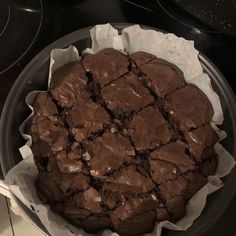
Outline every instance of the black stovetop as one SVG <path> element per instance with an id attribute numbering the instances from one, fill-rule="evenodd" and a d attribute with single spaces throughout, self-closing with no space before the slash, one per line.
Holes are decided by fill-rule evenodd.
<path id="1" fill-rule="evenodd" d="M 187 14 L 183 14 L 183 5 L 178 17 L 176 8 L 162 4 L 164 1 L 152 0 L 57 0 L 0 0 L 0 103 L 0 114 L 2 109 L 7 95 L 17 77 L 26 64 L 40 51 L 49 44 L 62 36 L 66 34 L 84 27 L 101 23 L 114 22 L 122 22 L 137 23 L 155 27 L 195 41 L 195 47 L 202 52 L 218 67 L 230 84 L 234 91 L 236 91 L 233 82 L 236 77 L 235 63 L 236 47 L 236 39 L 235 34 L 219 27 L 219 23 L 215 29 L 213 23 L 206 25 L 204 21 L 199 22 L 187 12 Z M 234 199 L 224 214 L 217 222 L 204 236 L 219 236 L 223 235 L 232 236 L 236 236 L 236 227 L 233 222 L 236 216 L 236 199 Z"/>

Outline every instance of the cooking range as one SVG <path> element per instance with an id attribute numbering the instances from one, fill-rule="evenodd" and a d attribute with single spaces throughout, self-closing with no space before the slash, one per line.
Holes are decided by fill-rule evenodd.
<path id="1" fill-rule="evenodd" d="M 233 83 L 236 73 L 235 67 L 236 43 L 236 4 L 234 0 L 225 2 L 217 0 L 205 1 L 197 1 L 171 0 L 103 0 L 39 0 L 35 1 L 27 0 L 0 0 L 0 111 L 2 110 L 5 100 L 14 82 L 21 71 L 30 60 L 47 45 L 66 34 L 84 27 L 90 26 L 101 23 L 114 22 L 122 22 L 137 23 L 154 27 L 195 41 L 195 47 L 204 54 L 217 66 L 229 83 L 235 92 L 236 88 Z M 204 234 L 204 236 L 219 235 L 236 235 L 236 228 L 233 221 L 235 217 L 236 203 L 236 198 L 230 205 L 223 216 Z"/>

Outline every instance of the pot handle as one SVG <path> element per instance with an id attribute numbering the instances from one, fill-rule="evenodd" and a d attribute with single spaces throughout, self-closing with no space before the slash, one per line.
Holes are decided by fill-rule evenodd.
<path id="1" fill-rule="evenodd" d="M 8 187 L 1 178 L 0 181 L 0 194 L 2 194 L 9 198 L 11 198 L 11 194 Z"/>

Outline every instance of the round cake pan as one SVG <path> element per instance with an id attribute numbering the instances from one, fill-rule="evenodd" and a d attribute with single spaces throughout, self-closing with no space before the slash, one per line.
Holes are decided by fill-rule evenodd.
<path id="1" fill-rule="evenodd" d="M 72 44 L 76 46 L 81 53 L 86 48 L 91 46 L 90 29 L 93 27 L 89 27 L 71 33 L 56 41 L 39 53 L 24 69 L 15 82 L 8 96 L 2 113 L 0 129 L 0 151 L 1 163 L 4 175 L 22 159 L 18 150 L 25 142 L 18 131 L 19 127 L 24 120 L 30 113 L 30 111 L 25 102 L 25 98 L 28 93 L 34 90 L 47 90 L 47 82 L 49 65 L 50 51 L 55 48 L 64 48 Z M 224 122 L 221 128 L 227 132 L 228 136 L 222 143 L 227 150 L 236 158 L 236 109 L 235 111 L 236 104 L 234 95 L 229 85 L 223 76 L 210 60 L 200 53 L 199 59 L 205 72 L 210 76 L 214 90 L 218 93 L 224 112 Z M 218 191 L 212 194 L 208 198 L 207 203 L 202 214 L 187 231 L 180 232 L 167 230 L 163 232 L 163 236 L 198 236 L 203 234 L 223 213 L 234 196 L 236 190 L 233 186 L 235 185 L 236 173 L 235 168 L 224 180 L 224 187 Z M 33 224 L 41 230 L 44 234 L 48 235 L 47 231 L 35 214 L 27 208 L 16 198 L 15 198 L 19 206 Z M 132 24 L 111 24 L 116 28 L 120 30 Z M 160 30 L 141 25 L 142 28 L 147 29 Z"/>

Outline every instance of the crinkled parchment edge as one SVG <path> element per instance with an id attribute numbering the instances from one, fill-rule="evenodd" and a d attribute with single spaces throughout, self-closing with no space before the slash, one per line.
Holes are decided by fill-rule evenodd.
<path id="1" fill-rule="evenodd" d="M 110 24 L 98 25 L 91 29 L 92 47 L 85 50 L 84 53 L 96 53 L 105 48 L 114 48 L 124 53 L 127 52 L 132 53 L 138 51 L 144 51 L 152 54 L 171 62 L 179 67 L 183 72 L 187 83 L 191 83 L 197 85 L 207 96 L 213 105 L 214 115 L 211 124 L 219 135 L 221 140 L 226 137 L 226 133 L 216 127 L 223 123 L 223 113 L 219 97 L 213 90 L 209 76 L 204 73 L 198 58 L 198 52 L 194 47 L 194 42 L 186 40 L 178 37 L 173 34 L 166 34 L 152 30 L 142 30 L 138 24 L 124 29 L 121 35 Z M 34 91 L 26 96 L 26 102 L 32 111 L 29 117 L 23 123 L 20 128 L 20 132 L 27 141 L 26 143 L 20 150 L 23 159 L 20 163 L 10 170 L 6 177 L 6 181 L 9 185 L 10 190 L 27 206 L 31 209 L 31 204 L 36 213 L 50 234 L 59 236 L 67 234 L 68 235 L 91 235 L 65 221 L 62 217 L 52 212 L 47 205 L 42 204 L 37 195 L 33 180 L 35 180 L 38 172 L 33 160 L 33 155 L 30 148 L 32 141 L 29 135 L 24 134 L 24 128 L 25 124 L 34 113 L 32 105 L 37 94 L 43 91 Z M 206 199 L 209 194 L 221 188 L 223 184 L 220 178 L 228 175 L 235 165 L 234 159 L 230 153 L 226 151 L 220 143 L 217 143 L 214 148 L 218 156 L 218 166 L 215 175 L 208 177 L 208 183 L 193 196 L 187 204 L 187 214 L 175 224 L 167 221 L 157 223 L 153 232 L 145 235 L 153 235 L 160 236 L 163 227 L 174 230 L 187 230 L 200 215 L 206 203 Z M 65 49 L 56 49 L 52 50 L 51 55 L 48 85 L 50 85 L 51 76 L 54 71 L 69 62 L 81 60 L 77 50 L 73 45 Z M 108 230 L 104 230 L 103 235 L 118 235 Z"/>

